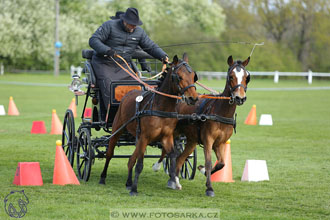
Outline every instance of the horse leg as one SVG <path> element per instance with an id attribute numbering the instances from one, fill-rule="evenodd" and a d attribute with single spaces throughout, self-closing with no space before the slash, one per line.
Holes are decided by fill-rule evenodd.
<path id="1" fill-rule="evenodd" d="M 173 189 L 181 188 L 181 186 L 179 183 L 177 186 L 176 174 L 175 176 L 176 159 L 178 155 L 178 149 L 174 147 L 173 135 L 168 135 L 166 136 L 164 136 L 162 140 L 163 152 L 167 153 L 170 159 L 170 164 L 169 171 L 170 179 L 168 180 L 167 187 Z"/>
<path id="2" fill-rule="evenodd" d="M 220 170 L 225 166 L 224 162 L 224 158 L 225 144 L 223 143 L 219 143 L 217 142 L 213 144 L 213 149 L 216 155 L 217 159 L 217 164 L 213 167 L 211 171 L 211 175 L 216 172 Z"/>
<path id="3" fill-rule="evenodd" d="M 136 151 L 137 147 L 129 159 L 127 166 L 128 166 L 128 177 L 126 183 L 126 188 L 127 190 L 131 190 L 133 182 L 132 183 L 132 178 L 133 168 L 136 162 L 137 154 L 137 149 Z"/>
<path id="4" fill-rule="evenodd" d="M 175 173 L 176 167 L 176 160 L 179 153 L 177 149 L 176 150 L 175 146 L 169 154 L 170 160 L 170 167 L 169 169 L 170 179 L 168 180 L 167 187 L 171 189 L 177 189 L 181 190 L 182 188 L 182 187 L 179 182 L 179 178 L 176 175 L 176 171 Z"/>
<path id="5" fill-rule="evenodd" d="M 137 189 L 139 175 L 140 175 L 143 169 L 143 165 L 144 153 L 146 149 L 147 145 L 147 140 L 144 138 L 140 137 L 138 141 L 137 146 L 134 153 L 132 153 L 137 155 L 137 162 L 135 168 L 135 174 L 134 181 L 131 187 L 130 195 L 132 196 L 136 196 L 138 194 Z"/>
<path id="6" fill-rule="evenodd" d="M 181 190 L 182 188 L 182 187 L 179 181 L 179 174 L 180 170 L 188 156 L 193 152 L 197 143 L 189 140 L 190 139 L 187 139 L 187 143 L 185 147 L 183 152 L 179 155 L 176 160 L 176 168 L 175 172 L 176 178 L 175 176 L 177 188 Z"/>
<path id="7" fill-rule="evenodd" d="M 111 158 L 113 157 L 115 145 L 116 145 L 117 141 L 121 135 L 123 131 L 121 131 L 116 134 L 117 135 L 112 136 L 109 142 L 108 148 L 106 154 L 106 160 L 103 171 L 102 171 L 100 179 L 99 184 L 105 184 L 105 180 L 107 175 L 107 171 Z"/>
<path id="8" fill-rule="evenodd" d="M 206 195 L 212 197 L 214 197 L 214 191 L 212 187 L 211 180 L 211 171 L 212 167 L 211 154 L 211 145 L 210 143 L 206 143 L 205 145 L 204 143 L 204 149 L 205 163 L 206 181 L 206 187 L 207 187 L 206 191 Z"/>
<path id="9" fill-rule="evenodd" d="M 160 170 L 161 166 L 161 164 L 166 155 L 166 152 L 163 148 L 162 153 L 159 159 L 156 163 L 153 164 L 152 168 L 154 172 L 158 172 Z"/>

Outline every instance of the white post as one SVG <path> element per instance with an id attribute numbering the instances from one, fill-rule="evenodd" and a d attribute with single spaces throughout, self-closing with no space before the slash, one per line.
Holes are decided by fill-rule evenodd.
<path id="1" fill-rule="evenodd" d="M 310 69 L 308 72 L 308 84 L 312 84 L 312 72 Z"/>
<path id="2" fill-rule="evenodd" d="M 274 78 L 274 83 L 278 83 L 279 79 L 279 72 L 277 71 L 275 71 Z"/>
<path id="3" fill-rule="evenodd" d="M 74 74 L 75 68 L 72 64 L 70 67 L 70 72 L 72 77 Z"/>
<path id="4" fill-rule="evenodd" d="M 1 62 L 0 69 L 0 75 L 4 75 L 4 67 L 2 63 Z"/>
<path id="5" fill-rule="evenodd" d="M 77 70 L 77 74 L 78 74 L 80 78 L 81 76 L 81 75 L 83 68 L 79 66 L 75 69 Z"/>

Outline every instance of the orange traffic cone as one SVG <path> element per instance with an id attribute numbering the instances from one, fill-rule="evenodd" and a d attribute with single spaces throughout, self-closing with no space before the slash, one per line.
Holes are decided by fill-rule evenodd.
<path id="1" fill-rule="evenodd" d="M 230 144 L 230 140 L 226 141 L 225 150 L 224 160 L 225 166 L 220 170 L 216 172 L 211 175 L 211 181 L 214 182 L 235 182 L 232 178 L 232 166 L 231 155 Z M 217 165 L 217 162 L 216 163 Z"/>
<path id="2" fill-rule="evenodd" d="M 19 112 L 15 104 L 12 96 L 10 96 L 9 101 L 8 111 L 8 115 L 17 116 L 19 115 Z"/>
<path id="3" fill-rule="evenodd" d="M 53 184 L 60 185 L 73 184 L 80 185 L 80 184 L 63 150 L 62 146 L 62 142 L 59 140 L 57 141 L 56 142 L 56 151 L 54 167 L 53 180 Z"/>
<path id="4" fill-rule="evenodd" d="M 73 113 L 74 119 L 77 115 L 76 110 L 76 107 L 75 98 L 73 98 L 68 108 L 69 109 L 71 109 Z"/>
<path id="5" fill-rule="evenodd" d="M 56 113 L 56 111 L 54 108 L 52 111 L 52 115 L 51 130 L 50 134 L 62 134 L 63 125 L 62 124 L 59 118 Z"/>
<path id="6" fill-rule="evenodd" d="M 39 186 L 43 185 L 43 182 L 41 174 L 40 166 L 39 162 L 19 162 L 17 167 L 14 179 L 13 184 L 18 185 L 25 185 L 23 186 L 30 185 L 39 185 Z"/>
<path id="7" fill-rule="evenodd" d="M 257 124 L 256 109 L 256 105 L 253 105 L 244 123 L 248 125 L 255 125 Z"/>

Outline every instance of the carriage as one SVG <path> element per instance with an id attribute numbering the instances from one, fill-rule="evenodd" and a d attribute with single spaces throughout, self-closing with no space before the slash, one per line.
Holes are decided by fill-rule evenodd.
<path id="1" fill-rule="evenodd" d="M 93 50 L 82 50 L 82 57 L 85 58 L 83 72 L 85 76 L 82 81 L 78 75 L 72 75 L 73 80 L 71 86 L 71 90 L 76 94 L 76 104 L 78 104 L 78 96 L 86 97 L 84 99 L 81 122 L 77 130 L 72 110 L 68 109 L 65 114 L 63 125 L 62 138 L 62 147 L 72 167 L 76 159 L 77 173 L 79 178 L 84 181 L 88 181 L 90 176 L 92 166 L 97 158 L 100 159 L 105 158 L 109 140 L 112 134 L 112 124 L 122 98 L 127 92 L 134 89 L 141 90 L 146 90 L 145 85 L 133 80 L 119 81 L 112 81 L 110 88 L 110 105 L 106 107 L 103 103 L 101 92 L 96 82 L 95 74 L 91 63 L 91 59 L 93 54 Z M 197 161 L 197 153 L 196 148 L 185 161 L 180 171 L 181 177 L 192 180 L 195 176 Z M 137 59 L 146 59 L 152 63 L 156 73 L 158 63 L 154 58 L 142 51 L 136 51 L 132 58 L 136 61 L 132 65 L 137 71 Z M 119 139 L 117 143 L 117 147 L 135 145 L 136 140 L 134 136 L 126 132 Z M 183 135 L 175 138 L 174 145 L 178 152 L 183 152 L 186 141 L 186 137 Z M 151 80 L 144 77 L 140 77 L 144 82 L 153 87 L 157 87 L 160 83 L 159 80 Z M 170 162 L 169 158 L 165 158 L 163 164 L 164 172 L 169 173 Z M 86 106 L 92 104 L 92 110 L 91 117 L 85 117 Z M 93 133 L 101 130 L 106 131 L 106 135 L 99 137 L 93 136 Z M 162 149 L 161 142 L 153 142 L 148 145 L 152 147 Z M 113 158 L 128 158 L 132 155 L 114 155 Z M 145 155 L 144 158 L 159 158 L 161 155 Z M 85 89 L 81 90 L 84 86 Z"/>

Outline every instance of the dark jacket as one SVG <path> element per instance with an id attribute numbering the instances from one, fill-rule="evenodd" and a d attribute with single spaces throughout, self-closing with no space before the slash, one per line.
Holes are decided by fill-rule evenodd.
<path id="1" fill-rule="evenodd" d="M 111 20 L 107 21 L 100 26 L 95 32 L 89 40 L 89 45 L 95 50 L 98 57 L 103 57 L 109 49 L 113 49 L 121 56 L 127 60 L 130 60 L 132 55 L 136 49 L 138 45 L 145 51 L 152 56 L 160 60 L 168 55 L 156 44 L 152 41 L 141 27 L 137 26 L 133 32 L 129 33 L 125 31 L 124 25 L 122 19 L 117 20 Z"/>

